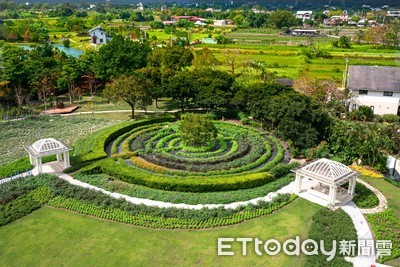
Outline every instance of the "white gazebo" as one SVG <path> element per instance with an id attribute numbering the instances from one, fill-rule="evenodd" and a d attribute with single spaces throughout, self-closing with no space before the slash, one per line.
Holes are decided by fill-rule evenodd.
<path id="1" fill-rule="evenodd" d="M 302 197 L 314 202 L 334 209 L 338 206 L 340 206 L 352 200 L 354 194 L 356 183 L 356 179 L 359 174 L 343 164 L 338 162 L 323 158 L 322 159 L 316 160 L 305 166 L 292 170 L 296 174 L 295 187 L 295 193 Z M 347 189 L 340 186 L 348 182 L 349 183 Z"/>
<path id="2" fill-rule="evenodd" d="M 70 167 L 69 152 L 71 149 L 65 142 L 51 138 L 43 139 L 37 141 L 33 144 L 28 146 L 24 146 L 25 150 L 28 152 L 30 159 L 31 164 L 37 167 L 38 174 L 43 173 L 42 158 L 43 156 L 57 155 L 57 162 L 63 162 L 64 168 Z"/>

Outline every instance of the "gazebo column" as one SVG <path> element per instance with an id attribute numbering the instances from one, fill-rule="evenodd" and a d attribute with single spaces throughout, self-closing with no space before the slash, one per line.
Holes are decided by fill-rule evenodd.
<path id="1" fill-rule="evenodd" d="M 300 174 L 296 173 L 295 188 L 295 193 L 298 194 L 301 192 L 302 184 L 302 176 Z"/>
<path id="2" fill-rule="evenodd" d="M 39 174 L 43 173 L 42 164 L 42 158 L 40 157 L 38 157 L 36 158 L 38 171 Z"/>
<path id="3" fill-rule="evenodd" d="M 336 198 L 336 194 L 337 186 L 330 186 L 329 195 L 328 201 L 328 205 L 332 205 L 332 207 L 335 206 Z"/>
<path id="4" fill-rule="evenodd" d="M 35 165 L 35 163 L 34 159 L 30 153 L 29 154 L 30 164 L 33 165 Z"/>
<path id="5" fill-rule="evenodd" d="M 351 195 L 353 184 L 353 179 L 351 179 L 350 181 L 349 179 L 348 189 L 347 193 L 350 195 Z"/>
<path id="6" fill-rule="evenodd" d="M 59 162 L 63 160 L 62 155 L 63 154 L 57 154 L 57 161 L 59 161 Z"/>
<path id="7" fill-rule="evenodd" d="M 349 182 L 348 194 L 353 195 L 354 195 L 356 184 L 356 177 L 352 178 Z"/>
<path id="8" fill-rule="evenodd" d="M 65 151 L 63 155 L 64 159 L 64 164 L 65 168 L 67 168 L 71 167 L 70 164 L 69 156 L 69 152 L 67 151 L 66 153 Z"/>

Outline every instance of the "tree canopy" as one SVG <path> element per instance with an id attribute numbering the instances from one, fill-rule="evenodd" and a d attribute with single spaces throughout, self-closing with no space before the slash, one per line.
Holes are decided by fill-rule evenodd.
<path id="1" fill-rule="evenodd" d="M 182 138 L 183 143 L 188 146 L 192 146 L 197 147 L 206 145 L 213 141 L 217 136 L 217 130 L 212 121 L 208 117 L 207 115 L 201 114 L 188 113 L 183 115 L 180 122 L 179 127 L 179 132 Z"/>
<path id="2" fill-rule="evenodd" d="M 132 73 L 135 70 L 145 67 L 147 63 L 147 57 L 151 50 L 150 46 L 147 43 L 135 42 L 118 35 L 112 38 L 112 39 L 108 44 L 101 46 L 94 61 L 94 72 L 98 78 L 105 80 L 109 80 L 123 74 L 127 75 Z"/>
<path id="3" fill-rule="evenodd" d="M 151 81 L 144 76 L 143 74 L 139 73 L 134 73 L 132 76 L 122 75 L 111 82 L 112 83 L 107 84 L 103 92 L 103 96 L 108 99 L 112 102 L 124 102 L 128 103 L 131 108 L 132 113 L 131 117 L 134 118 L 135 114 L 135 107 L 143 108 L 147 105 L 151 104 L 151 96 L 148 90 L 151 88 Z"/>

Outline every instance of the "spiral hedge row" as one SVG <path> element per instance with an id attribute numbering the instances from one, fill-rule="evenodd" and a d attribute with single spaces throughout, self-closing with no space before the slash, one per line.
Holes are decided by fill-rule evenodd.
<path id="1" fill-rule="evenodd" d="M 271 136 L 264 135 L 253 128 L 241 126 L 225 122 L 215 122 L 218 132 L 218 137 L 201 147 L 186 147 L 181 140 L 178 128 L 179 122 L 175 122 L 170 118 L 160 118 L 127 125 L 119 128 L 115 131 L 108 129 L 99 134 L 101 141 L 97 142 L 96 149 L 90 152 L 88 156 L 82 158 L 95 158 L 99 160 L 95 163 L 80 170 L 83 174 L 105 173 L 117 179 L 127 182 L 164 190 L 188 192 L 210 192 L 246 189 L 259 186 L 274 180 L 277 176 L 269 174 L 269 170 L 283 160 L 284 152 L 278 140 Z M 111 145 L 111 157 L 104 159 L 104 148 Z M 103 148 L 103 154 L 98 151 L 101 144 Z"/>

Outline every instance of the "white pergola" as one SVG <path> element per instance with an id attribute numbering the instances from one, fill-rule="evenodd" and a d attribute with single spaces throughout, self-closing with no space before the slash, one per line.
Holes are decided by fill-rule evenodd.
<path id="1" fill-rule="evenodd" d="M 24 146 L 25 150 L 28 152 L 30 159 L 31 164 L 37 167 L 38 173 L 43 173 L 42 161 L 42 157 L 47 156 L 53 155 L 57 155 L 57 162 L 64 162 L 64 167 L 66 168 L 70 167 L 69 152 L 71 149 L 65 142 L 51 138 L 43 139 L 37 141 L 33 144 L 28 146 Z"/>
<path id="2" fill-rule="evenodd" d="M 326 203 L 328 207 L 335 207 L 336 202 L 337 198 L 337 192 L 339 187 L 349 181 L 346 197 L 347 200 L 351 200 L 351 199 L 354 194 L 356 183 L 356 179 L 359 174 L 343 164 L 338 162 L 323 158 L 302 167 L 291 171 L 296 172 L 295 189 L 295 193 L 299 194 L 303 191 L 302 184 L 304 178 L 309 179 L 316 181 L 319 186 L 323 185 L 324 187 L 329 188 L 328 198 Z M 306 191 L 312 191 L 322 195 L 322 193 L 318 192 L 312 187 Z"/>

